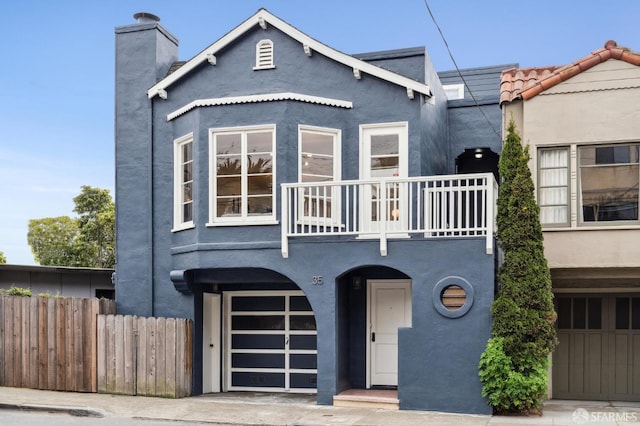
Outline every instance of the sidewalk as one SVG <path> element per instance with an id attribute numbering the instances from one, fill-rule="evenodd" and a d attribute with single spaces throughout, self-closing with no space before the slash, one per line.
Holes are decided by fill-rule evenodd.
<path id="1" fill-rule="evenodd" d="M 0 387 L 0 408 L 29 410 L 62 411 L 77 415 L 111 418 L 128 418 L 181 421 L 190 424 L 204 423 L 234 425 L 444 425 L 472 426 L 477 425 L 573 425 L 579 424 L 640 425 L 640 403 L 618 403 L 578 401 L 549 401 L 545 404 L 544 415 L 527 417 L 468 415 L 418 411 L 393 411 L 376 409 L 323 406 L 315 405 L 315 396 L 299 395 L 230 393 L 205 395 L 179 399 L 170 399 L 99 394 L 47 391 L 18 388 Z"/>

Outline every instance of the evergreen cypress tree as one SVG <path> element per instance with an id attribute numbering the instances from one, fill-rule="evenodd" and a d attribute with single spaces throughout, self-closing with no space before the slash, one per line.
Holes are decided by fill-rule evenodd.
<path id="1" fill-rule="evenodd" d="M 523 148 L 513 120 L 511 119 L 499 163 L 501 182 L 498 199 L 497 218 L 497 240 L 505 255 L 498 274 L 499 282 L 498 295 L 492 306 L 494 338 L 490 340 L 479 365 L 484 397 L 488 395 L 489 403 L 498 411 L 525 411 L 541 407 L 542 398 L 546 389 L 546 368 L 548 355 L 555 348 L 557 341 L 554 323 L 556 319 L 551 288 L 551 278 L 543 247 L 543 237 L 539 217 L 539 208 L 534 196 L 534 186 L 528 165 L 529 157 L 528 149 Z"/>
<path id="2" fill-rule="evenodd" d="M 512 360 L 514 368 L 520 371 L 526 371 L 532 360 L 547 356 L 555 347 L 557 342 L 554 324 L 556 319 L 551 288 L 551 276 L 544 253 L 542 231 L 539 218 L 539 208 L 534 196 L 534 186 L 528 165 L 529 155 L 528 149 L 523 148 L 513 120 L 511 119 L 499 164 L 499 171 L 502 179 L 499 192 L 497 212 L 497 237 L 504 254 L 504 259 L 499 271 L 499 294 L 492 307 L 494 336 L 504 338 L 504 351 Z"/>

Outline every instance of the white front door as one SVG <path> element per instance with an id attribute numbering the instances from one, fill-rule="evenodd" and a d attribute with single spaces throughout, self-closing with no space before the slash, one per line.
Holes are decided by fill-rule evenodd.
<path id="1" fill-rule="evenodd" d="M 220 392 L 221 366 L 221 317 L 220 306 L 221 298 L 219 294 L 203 293 L 203 393 Z"/>
<path id="2" fill-rule="evenodd" d="M 411 280 L 368 280 L 368 287 L 368 354 L 368 368 L 367 387 L 379 385 L 388 386 L 398 386 L 398 328 L 411 326 Z"/>
<path id="3" fill-rule="evenodd" d="M 369 180 L 384 181 L 384 184 L 371 184 L 365 187 L 361 198 L 362 212 L 362 232 L 379 232 L 381 221 L 385 222 L 387 231 L 403 231 L 407 215 L 406 190 L 400 183 L 394 183 L 394 178 L 406 178 L 408 174 L 408 123 L 390 123 L 370 125 L 362 125 L 360 129 L 361 153 L 360 175 L 362 180 Z"/>

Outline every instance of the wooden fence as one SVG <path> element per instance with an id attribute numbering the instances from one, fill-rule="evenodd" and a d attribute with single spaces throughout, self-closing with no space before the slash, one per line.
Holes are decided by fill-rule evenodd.
<path id="1" fill-rule="evenodd" d="M 192 357 L 192 338 L 193 324 L 191 320 L 167 318 L 147 318 L 132 316 L 99 315 L 97 325 L 98 345 L 98 364 L 97 368 L 98 392 L 103 393 L 156 396 L 177 398 L 191 395 Z"/>
<path id="2" fill-rule="evenodd" d="M 115 301 L 97 299 L 2 296 L 0 300 L 0 386 L 67 391 L 93 392 L 172 397 L 183 397 L 191 394 L 192 361 L 192 321 L 184 319 L 148 318 L 115 315 Z"/>
<path id="3" fill-rule="evenodd" d="M 115 303 L 111 301 L 101 301 L 94 299 L 3 296 L 0 299 L 0 386 L 21 387 L 39 389 L 90 392 L 97 392 L 96 368 L 97 350 L 96 320 L 98 313 L 115 312 Z"/>

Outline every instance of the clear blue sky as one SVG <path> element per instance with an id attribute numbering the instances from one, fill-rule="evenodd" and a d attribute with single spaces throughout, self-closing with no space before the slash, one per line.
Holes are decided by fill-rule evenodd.
<path id="1" fill-rule="evenodd" d="M 73 197 L 79 194 L 82 184 L 109 189 L 114 195 L 114 27 L 134 23 L 133 14 L 142 11 L 159 15 L 162 24 L 180 40 L 180 60 L 189 59 L 263 7 L 312 37 L 345 53 L 355 53 L 426 45 L 437 71 L 455 68 L 422 0 L 170 0 L 26 0 L 14 1 L 4 0 L 0 9 L 0 55 L 1 61 L 0 110 L 0 247 L 10 264 L 34 264 L 26 238 L 29 219 L 66 215 L 73 216 Z M 523 67 L 566 64 L 602 47 L 607 39 L 614 39 L 621 45 L 640 51 L 640 0 L 583 1 L 563 0 L 539 0 L 535 2 L 496 0 L 428 0 L 460 68 L 515 63 Z"/>

